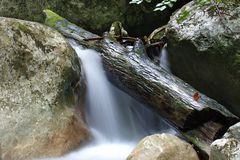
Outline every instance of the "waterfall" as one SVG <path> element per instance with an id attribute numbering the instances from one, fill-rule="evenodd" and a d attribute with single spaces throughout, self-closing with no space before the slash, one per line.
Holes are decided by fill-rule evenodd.
<path id="1" fill-rule="evenodd" d="M 166 49 L 166 47 L 165 45 L 162 49 L 160 56 L 160 66 L 166 70 L 166 71 L 171 72 L 170 68 L 170 64 L 168 58 L 168 53 Z"/>
<path id="2" fill-rule="evenodd" d="M 87 81 L 87 93 L 85 109 L 86 120 L 91 132 L 93 138 L 91 142 L 78 150 L 59 158 L 52 158 L 52 160 L 92 160 L 125 160 L 139 140 L 145 136 L 158 132 L 170 132 L 176 135 L 176 132 L 162 119 L 155 113 L 122 91 L 110 84 L 106 77 L 99 54 L 93 50 L 81 48 L 78 44 L 71 40 L 70 43 L 77 53 L 82 62 Z"/>
<path id="3" fill-rule="evenodd" d="M 87 100 L 88 106 L 86 113 L 86 118 L 88 125 L 101 133 L 109 139 L 114 140 L 114 138 L 119 137 L 120 129 L 117 124 L 119 120 L 118 111 L 114 109 L 117 108 L 116 103 L 110 88 L 109 82 L 108 82 L 103 69 L 100 56 L 93 50 L 88 49 L 84 50 L 77 46 L 73 45 L 74 48 L 78 54 L 82 62 L 86 77 L 88 85 L 87 90 Z"/>

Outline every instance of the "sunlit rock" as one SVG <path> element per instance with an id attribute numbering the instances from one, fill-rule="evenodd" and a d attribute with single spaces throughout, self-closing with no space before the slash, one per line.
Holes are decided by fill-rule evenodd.
<path id="1" fill-rule="evenodd" d="M 87 130 L 82 119 L 79 110 L 81 106 L 82 93 L 81 76 L 80 78 L 81 71 L 79 62 L 76 54 L 63 37 L 62 35 L 50 28 L 37 23 L 29 22 L 20 20 L 5 18 L 0 18 L 0 98 L 0 137 L 1 155 L 0 159 L 5 160 L 13 160 L 30 159 L 33 157 L 54 156 L 58 156 L 63 154 L 78 146 L 87 136 Z"/>
<path id="2" fill-rule="evenodd" d="M 199 159 L 195 151 L 190 144 L 187 143 L 175 136 L 170 134 L 157 134 L 146 137 L 140 141 L 136 147 L 128 157 L 127 159 L 130 160 L 199 160 Z"/>

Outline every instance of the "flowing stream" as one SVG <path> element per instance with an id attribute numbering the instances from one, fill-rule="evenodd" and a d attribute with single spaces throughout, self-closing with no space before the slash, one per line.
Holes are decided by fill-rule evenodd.
<path id="1" fill-rule="evenodd" d="M 107 79 L 102 65 L 101 58 L 96 51 L 88 49 L 83 49 L 73 41 L 70 40 L 71 45 L 76 51 L 82 62 L 87 81 L 87 92 L 85 110 L 86 120 L 92 134 L 92 138 L 90 142 L 78 150 L 59 158 L 51 158 L 55 160 L 125 160 L 140 139 L 147 135 L 154 134 L 152 133 L 170 132 L 176 134 L 175 130 L 156 114 L 132 98 L 109 83 Z"/>
<path id="2" fill-rule="evenodd" d="M 161 51 L 160 58 L 160 66 L 166 70 L 166 71 L 171 72 L 170 68 L 170 64 L 168 58 L 168 53 L 166 49 L 166 46 L 164 46 Z"/>

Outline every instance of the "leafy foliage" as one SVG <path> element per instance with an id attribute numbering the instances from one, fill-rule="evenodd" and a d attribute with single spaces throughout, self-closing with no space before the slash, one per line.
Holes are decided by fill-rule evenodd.
<path id="1" fill-rule="evenodd" d="M 168 7 L 172 8 L 174 4 L 177 0 L 163 0 L 163 1 L 157 4 L 154 10 L 154 11 L 158 11 L 158 10 L 162 11 L 166 9 Z"/>
<path id="2" fill-rule="evenodd" d="M 154 11 L 163 11 L 167 8 L 169 7 L 170 8 L 174 6 L 174 3 L 178 2 L 176 1 L 181 1 L 179 0 L 158 0 L 162 2 L 157 3 L 154 9 Z M 223 0 L 195 0 L 196 3 L 200 6 L 210 4 L 208 5 L 214 4 L 215 4 L 215 5 L 223 2 Z M 153 1 L 151 0 L 132 0 L 128 3 L 133 4 L 140 4 L 144 2 L 144 1 L 148 3 L 150 3 Z M 187 17 L 185 16 L 187 13 L 186 11 L 183 15 L 183 17 Z"/>
<path id="3" fill-rule="evenodd" d="M 143 0 L 133 0 L 128 3 L 132 4 L 139 4 L 143 2 Z"/>
<path id="4" fill-rule="evenodd" d="M 174 3 L 178 1 L 176 0 L 162 0 L 162 1 L 156 4 L 154 11 L 162 11 L 166 9 L 167 7 L 171 7 L 169 8 L 173 7 Z M 140 4 L 144 1 L 148 3 L 150 3 L 153 1 L 151 0 L 133 0 L 128 3 L 133 4 Z"/>

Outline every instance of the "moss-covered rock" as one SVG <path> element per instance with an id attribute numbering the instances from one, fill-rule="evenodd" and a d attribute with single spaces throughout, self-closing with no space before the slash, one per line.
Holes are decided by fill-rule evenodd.
<path id="1" fill-rule="evenodd" d="M 240 116 L 240 68 L 240 45 L 239 47 L 240 39 L 240 5 L 239 0 L 234 0 L 230 1 L 222 1 L 217 7 L 211 4 L 203 5 L 199 5 L 194 1 L 186 5 L 172 16 L 167 28 L 168 48 L 172 72 L 201 91 L 223 104 L 230 110 L 239 116 Z"/>
<path id="2" fill-rule="evenodd" d="M 100 34 L 108 30 L 111 25 L 113 21 L 120 21 L 129 33 L 136 35 L 143 34 L 147 35 L 158 26 L 161 25 L 166 24 L 171 14 L 175 10 L 167 10 L 163 12 L 152 12 L 153 6 L 145 5 L 130 5 L 129 2 L 130 0 L 66 0 L 1 0 L 0 4 L 0 16 L 17 18 L 34 21 L 44 23 L 44 15 L 41 11 L 45 9 L 49 9 L 57 13 L 63 17 L 67 19 L 73 23 L 83 27 L 93 32 Z M 190 0 L 185 0 L 180 2 L 177 6 L 181 5 L 185 3 Z"/>
<path id="3" fill-rule="evenodd" d="M 74 111 L 80 107 L 83 96 L 83 88 L 80 84 L 81 80 L 81 71 L 79 61 L 77 55 L 69 45 L 61 34 L 50 28 L 37 23 L 30 22 L 0 17 L 0 96 L 0 141 L 1 151 L 0 159 L 7 160 L 12 160 L 31 159 L 32 157 L 55 156 L 59 156 L 78 146 L 81 142 L 87 138 L 88 133 L 81 115 Z"/>

